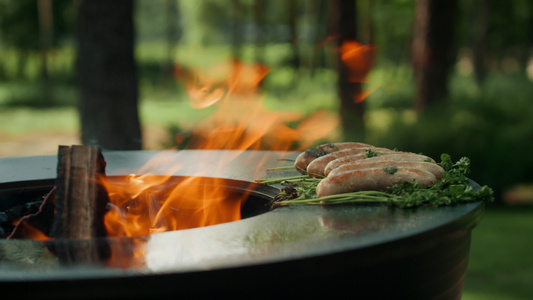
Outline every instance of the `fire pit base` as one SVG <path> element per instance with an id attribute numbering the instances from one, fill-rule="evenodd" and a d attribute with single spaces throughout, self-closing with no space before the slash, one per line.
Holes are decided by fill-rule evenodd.
<path id="1" fill-rule="evenodd" d="M 88 264 L 61 264 L 54 255 L 47 251 L 57 243 L 77 244 L 84 241 L 72 240 L 38 242 L 25 240 L 0 242 L 0 287 L 3 292 L 17 295 L 21 298 L 55 299 L 72 298 L 122 298 L 126 299 L 177 296 L 248 296 L 252 297 L 297 296 L 342 296 L 347 294 L 356 298 L 393 299 L 460 299 L 467 266 L 471 232 L 482 216 L 483 206 L 480 202 L 458 206 L 437 208 L 427 207 L 412 210 L 394 209 L 384 206 L 372 205 L 304 206 L 284 207 L 239 221 L 205 227 L 162 233 L 133 238 L 98 239 L 93 242 L 109 245 L 121 251 L 122 265 L 105 261 Z M 184 151 L 164 153 L 169 157 L 164 161 L 192 162 L 195 155 L 204 155 L 201 165 L 185 164 L 185 168 L 171 175 L 184 176 L 191 175 L 195 168 L 214 170 L 213 166 L 225 157 L 238 157 L 223 174 L 214 172 L 213 176 L 245 181 L 262 178 L 270 174 L 255 174 L 251 172 L 258 161 L 266 161 L 266 167 L 280 166 L 287 163 L 278 160 L 287 154 L 278 152 L 250 151 L 238 156 L 232 151 Z M 13 182 L 53 178 L 55 157 L 29 157 L 23 158 L 0 159 L 0 168 L 14 171 L 0 177 L 0 182 Z M 133 172 L 148 160 L 160 153 L 135 151 L 105 153 L 109 175 L 125 175 Z"/>

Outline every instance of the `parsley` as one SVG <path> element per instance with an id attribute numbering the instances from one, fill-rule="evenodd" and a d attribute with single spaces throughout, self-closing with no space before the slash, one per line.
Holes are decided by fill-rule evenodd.
<path id="1" fill-rule="evenodd" d="M 382 153 L 381 152 L 377 152 L 370 150 L 372 149 L 368 149 L 364 151 L 366 151 L 366 158 L 376 157 L 382 155 Z"/>
<path id="2" fill-rule="evenodd" d="M 394 166 L 390 167 L 383 167 L 383 170 L 389 174 L 391 175 L 395 174 L 398 170 L 398 168 Z"/>

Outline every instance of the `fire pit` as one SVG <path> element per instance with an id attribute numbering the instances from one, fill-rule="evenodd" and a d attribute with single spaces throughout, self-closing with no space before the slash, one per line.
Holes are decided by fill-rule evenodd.
<path id="1" fill-rule="evenodd" d="M 105 153 L 108 176 L 124 176 L 134 172 L 156 156 L 167 164 L 178 163 L 182 166 L 171 173 L 165 168 L 149 170 L 153 175 L 171 175 L 179 178 L 193 175 L 228 179 L 236 191 L 253 190 L 249 206 L 244 205 L 242 220 L 210 226 L 132 237 L 98 238 L 91 241 L 97 247 L 110 247 L 115 253 L 107 260 L 79 263 L 62 263 L 48 250 L 65 245 L 84 245 L 84 240 L 54 240 L 42 242 L 27 240 L 0 240 L 0 287 L 3 292 L 23 298 L 53 299 L 70 298 L 137 298 L 175 296 L 245 296 L 342 295 L 347 294 L 364 298 L 427 299 L 431 298 L 460 299 L 468 260 L 471 231 L 481 218 L 483 206 L 480 202 L 451 207 L 424 207 L 412 210 L 395 209 L 376 205 L 301 206 L 283 207 L 270 211 L 263 205 L 278 192 L 276 188 L 248 184 L 255 179 L 269 177 L 269 172 L 256 173 L 258 162 L 264 162 L 267 168 L 291 164 L 279 159 L 286 157 L 286 153 L 267 151 L 202 151 L 186 150 L 178 152 L 122 151 Z M 0 158 L 0 184 L 19 189 L 50 186 L 55 178 L 57 158 L 52 156 Z M 214 167 L 229 157 L 233 159 L 225 168 Z"/>

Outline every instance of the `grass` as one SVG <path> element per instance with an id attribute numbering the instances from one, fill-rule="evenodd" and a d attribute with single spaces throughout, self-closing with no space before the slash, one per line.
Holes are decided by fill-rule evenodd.
<path id="1" fill-rule="evenodd" d="M 79 130 L 78 116 L 77 110 L 73 107 L 68 107 L 45 109 L 38 109 L 27 107 L 12 107 L 0 109 L 0 123 L 1 129 L 0 131 L 12 135 L 22 135 L 28 132 L 71 132 Z"/>
<path id="2" fill-rule="evenodd" d="M 473 231 L 469 263 L 463 295 L 463 300 L 522 300 L 530 299 L 533 294 L 533 258 L 532 254 L 533 242 L 531 235 L 533 231 L 533 207 L 511 207 L 500 206 L 488 208 L 481 222 Z"/>

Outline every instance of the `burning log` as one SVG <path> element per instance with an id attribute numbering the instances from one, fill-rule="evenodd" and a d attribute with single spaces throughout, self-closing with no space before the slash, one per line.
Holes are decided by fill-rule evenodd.
<path id="1" fill-rule="evenodd" d="M 109 198 L 105 189 L 99 182 L 100 178 L 105 175 L 105 169 L 106 163 L 99 147 L 74 145 L 72 146 L 59 146 L 56 185 L 56 210 L 55 219 L 51 229 L 51 237 L 58 239 L 72 239 L 83 240 L 78 243 L 60 243 L 57 250 L 60 260 L 66 262 L 87 262 L 98 261 L 108 254 L 108 250 L 101 247 L 94 238 L 106 236 L 104 217 Z"/>

